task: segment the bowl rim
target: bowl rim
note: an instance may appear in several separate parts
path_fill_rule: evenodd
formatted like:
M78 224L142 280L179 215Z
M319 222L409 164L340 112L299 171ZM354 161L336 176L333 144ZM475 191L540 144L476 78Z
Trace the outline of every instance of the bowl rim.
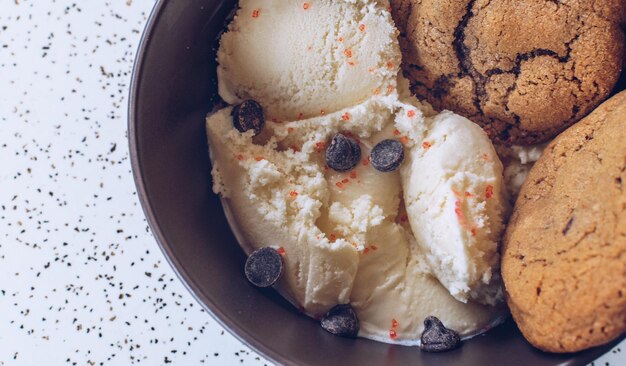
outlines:
M167 3L167 0L157 0L154 4L143 30L137 49L132 69L128 101L127 123L129 151L132 173L140 204L154 238L169 265L183 285L201 307L221 326L237 339L271 362L283 365L296 365L274 350L259 341L216 306L209 298L201 299L199 295L200 291L199 287L184 268L171 249L161 229L161 225L156 217L151 200L147 192L141 163L142 159L139 149L137 130L137 115L139 95L143 73L144 62L151 44L153 33Z
M182 284L200 306L206 312L222 327L238 340L271 362L281 365L298 365L279 352L268 346L244 328L238 325L236 321L219 308L208 296L201 296L200 287L187 271L172 250L163 232L154 211L151 199L147 192L142 166L142 157L140 153L137 131L138 118L137 114L139 97L144 70L145 61L153 40L152 36L165 8L169 2L168 0L156 0L148 17L138 44L133 64L128 95L127 110L127 134L132 174L140 204L154 238L167 262ZM624 338L620 337L610 343L613 347ZM588 361L593 361L598 355Z

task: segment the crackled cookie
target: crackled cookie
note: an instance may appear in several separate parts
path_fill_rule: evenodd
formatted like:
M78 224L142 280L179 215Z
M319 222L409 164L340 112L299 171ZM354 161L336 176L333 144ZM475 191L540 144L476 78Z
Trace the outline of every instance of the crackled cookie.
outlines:
M505 283L508 303L514 318L525 337L538 348L553 352L573 352L606 343L622 334L626 329L626 92L622 92L609 100L588 116L563 133L548 145L542 156L532 169L522 189L503 241L502 275Z
M403 71L410 80L412 92L420 98L427 99L436 109L449 109L465 116L480 124L495 141L520 144L530 144L548 140L589 113L609 95L620 75L624 50L624 35L620 25L626 18L626 2L619 0L589 1L583 0L391 0L392 14L401 32L400 42L403 53Z

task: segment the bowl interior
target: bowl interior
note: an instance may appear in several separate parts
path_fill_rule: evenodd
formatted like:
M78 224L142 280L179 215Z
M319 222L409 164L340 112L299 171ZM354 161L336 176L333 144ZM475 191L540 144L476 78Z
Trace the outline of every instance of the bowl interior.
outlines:
M250 346L278 363L304 365L341 365L345 364L398 365L454 364L459 365L584 365L609 350L610 345L575 354L557 355L543 353L529 346L511 320L484 335L465 342L462 348L443 354L427 354L414 347L393 346L362 339L351 340L335 337L323 331L316 322L302 315L272 290L259 290L248 284L243 274L244 256L227 224L219 199L211 190L210 164L204 128L205 115L212 109L216 92L215 57L216 38L224 28L225 20L235 5L236 1L188 0L158 1L149 22L137 59L131 92L129 134L134 174L143 206L156 238L171 264L196 298L222 324Z

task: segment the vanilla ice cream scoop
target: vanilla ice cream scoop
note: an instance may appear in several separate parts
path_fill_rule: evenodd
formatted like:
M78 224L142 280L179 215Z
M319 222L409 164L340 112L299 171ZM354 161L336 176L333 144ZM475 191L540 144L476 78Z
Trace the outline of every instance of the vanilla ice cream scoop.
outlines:
M213 190L223 196L226 210L239 225L234 226L240 243L248 253L259 248L269 246L279 249L284 253L285 274L279 282L285 296L311 314L323 313L336 304L348 302L358 263L358 253L352 245L344 240L330 241L316 225L323 203L327 201L330 193L322 169L310 154L315 154L310 147L304 151L277 151L276 141L272 139L265 144L253 144L253 131L242 133L233 128L230 106L214 114L207 120L207 133L213 166Z
M275 288L305 313L317 318L338 304L350 304L360 319L360 337L407 345L419 344L425 317L434 316L466 338L497 324L504 313L498 276L497 242L502 229L503 201L502 168L488 138L477 125L451 113L439 114L409 95L407 81L398 77L401 54L386 0L241 0L235 17L221 39L218 55L218 87L221 98L233 105L252 98L265 109L264 128L234 128L230 106L215 113L206 119L215 192L222 196L226 213L242 247L249 253L258 248L272 246L282 255L285 269ZM369 159L373 147L388 139L401 149L405 160L386 165ZM350 143L350 161L338 161L348 155L327 150L338 133Z
M358 315L361 325L359 336L399 344L418 344L426 316L435 316L465 337L478 333L497 322L505 312L503 306L487 306L470 299L464 303L454 298L430 265L428 248L418 243L407 221L402 201L403 183L401 169L385 173L376 170L367 158L375 145L386 138L402 141L409 156L423 145L416 143L416 136L433 136L432 143L444 143L435 136L443 130L436 127L429 133L428 125L440 126L437 118L425 117L417 107L391 98L371 99L354 107L310 119L280 123L268 122L264 133L254 138L254 131L241 133L233 127L229 107L208 117L207 129L213 165L214 191L222 195L230 220L247 252L266 246L282 248L285 270L277 289L310 316L318 317L337 304L350 303ZM337 132L350 135L362 149L361 161L351 171L339 172L326 166L324 150ZM457 163L461 169L466 160L463 154L447 155L451 161L430 161L430 169L446 169ZM468 255L459 259L464 261L457 275L472 263L480 262L480 257ZM486 287L472 283L473 291L480 294ZM460 132L458 138L467 138L466 133ZM468 127L461 124L462 132ZM440 220L451 219L443 215Z
M450 112L443 112L428 122L427 131L413 137L416 143L410 151L401 171L405 203L410 224L418 244L423 249L432 272L456 299L465 302L470 299L487 304L494 304L502 300L501 282L498 272L499 265L498 244L503 228L503 222L508 206L503 180L502 165L488 137L480 127L465 118Z
M235 104L244 99L254 99L261 103L268 118L278 120L294 120L317 116L353 106L374 95L387 95L396 88L396 76L401 57L395 30L389 11L372 1L324 0L241 0L235 17L222 37L218 55L219 95L230 104Z

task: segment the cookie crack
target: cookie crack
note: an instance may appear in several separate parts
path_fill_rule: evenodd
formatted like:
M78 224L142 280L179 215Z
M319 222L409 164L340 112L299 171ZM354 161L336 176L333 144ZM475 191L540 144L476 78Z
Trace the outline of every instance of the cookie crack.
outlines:
M469 0L466 7L466 11L453 33L453 45L459 64L460 71L459 76L463 76L468 75L473 66L469 59L470 49L464 44L465 38L465 30L469 22L474 15L473 8L476 0Z
M512 74L518 77L521 73L521 68L523 63L538 57L547 56L552 57L556 59L561 63L566 63L570 61L572 49L571 51L570 41L566 45L568 49L565 55L561 56L556 52L552 50L548 49L541 48L537 48L525 53L518 53L516 57L515 64L512 68L508 70L504 70L500 68L489 69L485 72L486 76L490 77L495 75L506 74Z
M508 100L513 91L515 91L517 87L517 81L519 77L523 63L534 59L538 57L543 57L547 56L555 58L560 63L567 63L571 60L572 44L579 39L580 35L577 35L565 43L566 51L565 55L561 56L553 50L541 48L537 48L525 53L518 53L516 56L515 64L510 70L504 70L500 68L489 69L485 73L488 79L495 75L508 74L513 74L515 77L515 81L511 87L507 88L505 98L505 106L508 112ZM579 89L582 82L576 75L572 79L579 84Z
M594 224L593 228L589 231L585 231L582 236L578 239L571 245L568 248L559 250L556 254L557 255L561 255L570 252L580 245L586 239L591 235L595 234L597 230L597 225Z
M466 11L453 33L453 45L459 64L460 71L457 76L459 79L468 76L472 79L474 86L474 104L479 114L484 114L481 102L486 98L485 86L488 80L485 76L481 75L475 68L471 59L470 50L465 44L465 31L470 21L476 14L474 11L474 6L477 0L469 0L466 7Z
M435 97L438 98L444 97L450 88L451 84L453 84L453 78L458 76L458 74L454 73L440 76L434 83L432 88L432 92Z
M413 63L409 63L408 62L407 67L413 69L417 71L421 71L425 68L423 66Z

